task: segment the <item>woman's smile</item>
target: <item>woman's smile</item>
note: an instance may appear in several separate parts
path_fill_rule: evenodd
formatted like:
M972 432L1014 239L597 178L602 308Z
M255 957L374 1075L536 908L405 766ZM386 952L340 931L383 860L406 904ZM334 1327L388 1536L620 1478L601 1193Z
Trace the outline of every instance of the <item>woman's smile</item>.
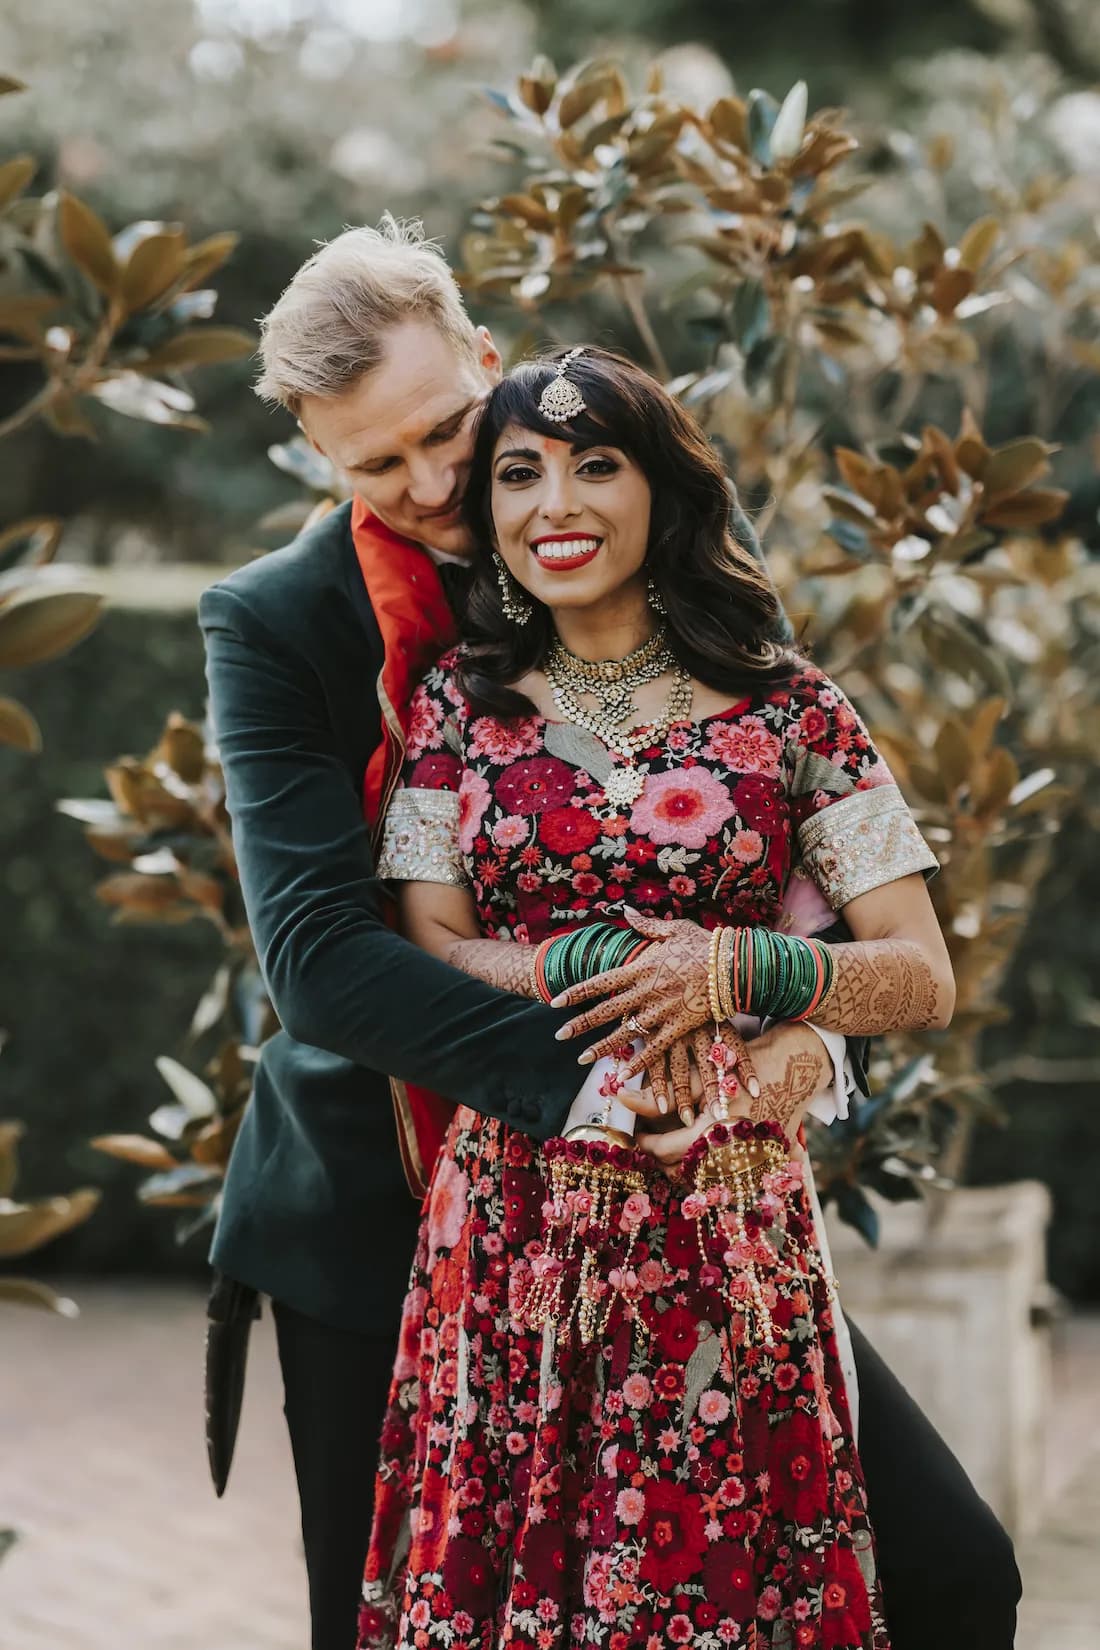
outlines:
M531 551L540 567L548 571L560 573L586 566L596 558L603 543L602 537L573 533L567 534L549 534L540 536L531 542Z

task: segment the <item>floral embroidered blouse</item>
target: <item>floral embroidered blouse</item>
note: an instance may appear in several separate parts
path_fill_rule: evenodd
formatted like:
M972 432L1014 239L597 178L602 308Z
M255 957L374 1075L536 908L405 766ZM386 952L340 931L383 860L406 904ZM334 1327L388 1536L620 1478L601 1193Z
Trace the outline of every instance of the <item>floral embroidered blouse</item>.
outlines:
M406 764L387 816L378 871L383 879L432 881L471 888L484 935L530 944L592 917L621 915L624 902L657 917L686 917L708 928L720 923L776 925L792 869L811 879L834 911L866 891L914 871L929 873L938 865L859 715L835 682L809 662L782 685L765 685L715 715L677 725L636 759L646 787L629 809L610 806L601 786L620 760L588 731L535 714L512 722L472 713L455 680L456 651L433 667L413 698Z

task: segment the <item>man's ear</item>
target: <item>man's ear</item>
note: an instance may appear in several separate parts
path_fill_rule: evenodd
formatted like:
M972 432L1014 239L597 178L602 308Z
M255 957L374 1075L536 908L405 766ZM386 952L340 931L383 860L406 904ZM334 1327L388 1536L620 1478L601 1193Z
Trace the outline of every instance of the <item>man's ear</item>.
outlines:
M488 328L482 324L476 328L479 364L494 385L500 381L503 375L503 360Z

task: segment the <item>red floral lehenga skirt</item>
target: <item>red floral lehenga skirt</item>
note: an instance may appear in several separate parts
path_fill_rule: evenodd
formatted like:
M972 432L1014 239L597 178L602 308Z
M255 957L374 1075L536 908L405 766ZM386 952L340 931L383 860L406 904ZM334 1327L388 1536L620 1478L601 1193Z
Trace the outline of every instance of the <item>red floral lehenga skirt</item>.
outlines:
M745 1650L888 1650L873 1543L834 1336L829 1284L819 1265L777 1265L769 1283L771 1334L762 1342L701 1260L697 1222L684 1214L682 1193L658 1171L647 1191L653 1211L632 1252L644 1335L625 1317L587 1348L522 1325L546 1196L541 1149L528 1138L462 1107L455 1116L426 1200L382 1439L373 1532L366 1567L358 1647L548 1650L657 1650L678 1645ZM806 1235L802 1256L815 1254L806 1191L798 1184L788 1192L787 1226Z

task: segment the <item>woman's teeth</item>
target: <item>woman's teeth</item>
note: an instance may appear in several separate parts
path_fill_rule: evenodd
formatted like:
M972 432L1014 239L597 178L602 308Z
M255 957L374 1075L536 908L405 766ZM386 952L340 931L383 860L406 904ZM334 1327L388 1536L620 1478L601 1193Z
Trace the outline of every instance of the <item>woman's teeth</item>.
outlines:
M542 542L535 546L536 555L542 560L566 560L593 553L599 548L601 540L592 538L583 538L566 541Z

